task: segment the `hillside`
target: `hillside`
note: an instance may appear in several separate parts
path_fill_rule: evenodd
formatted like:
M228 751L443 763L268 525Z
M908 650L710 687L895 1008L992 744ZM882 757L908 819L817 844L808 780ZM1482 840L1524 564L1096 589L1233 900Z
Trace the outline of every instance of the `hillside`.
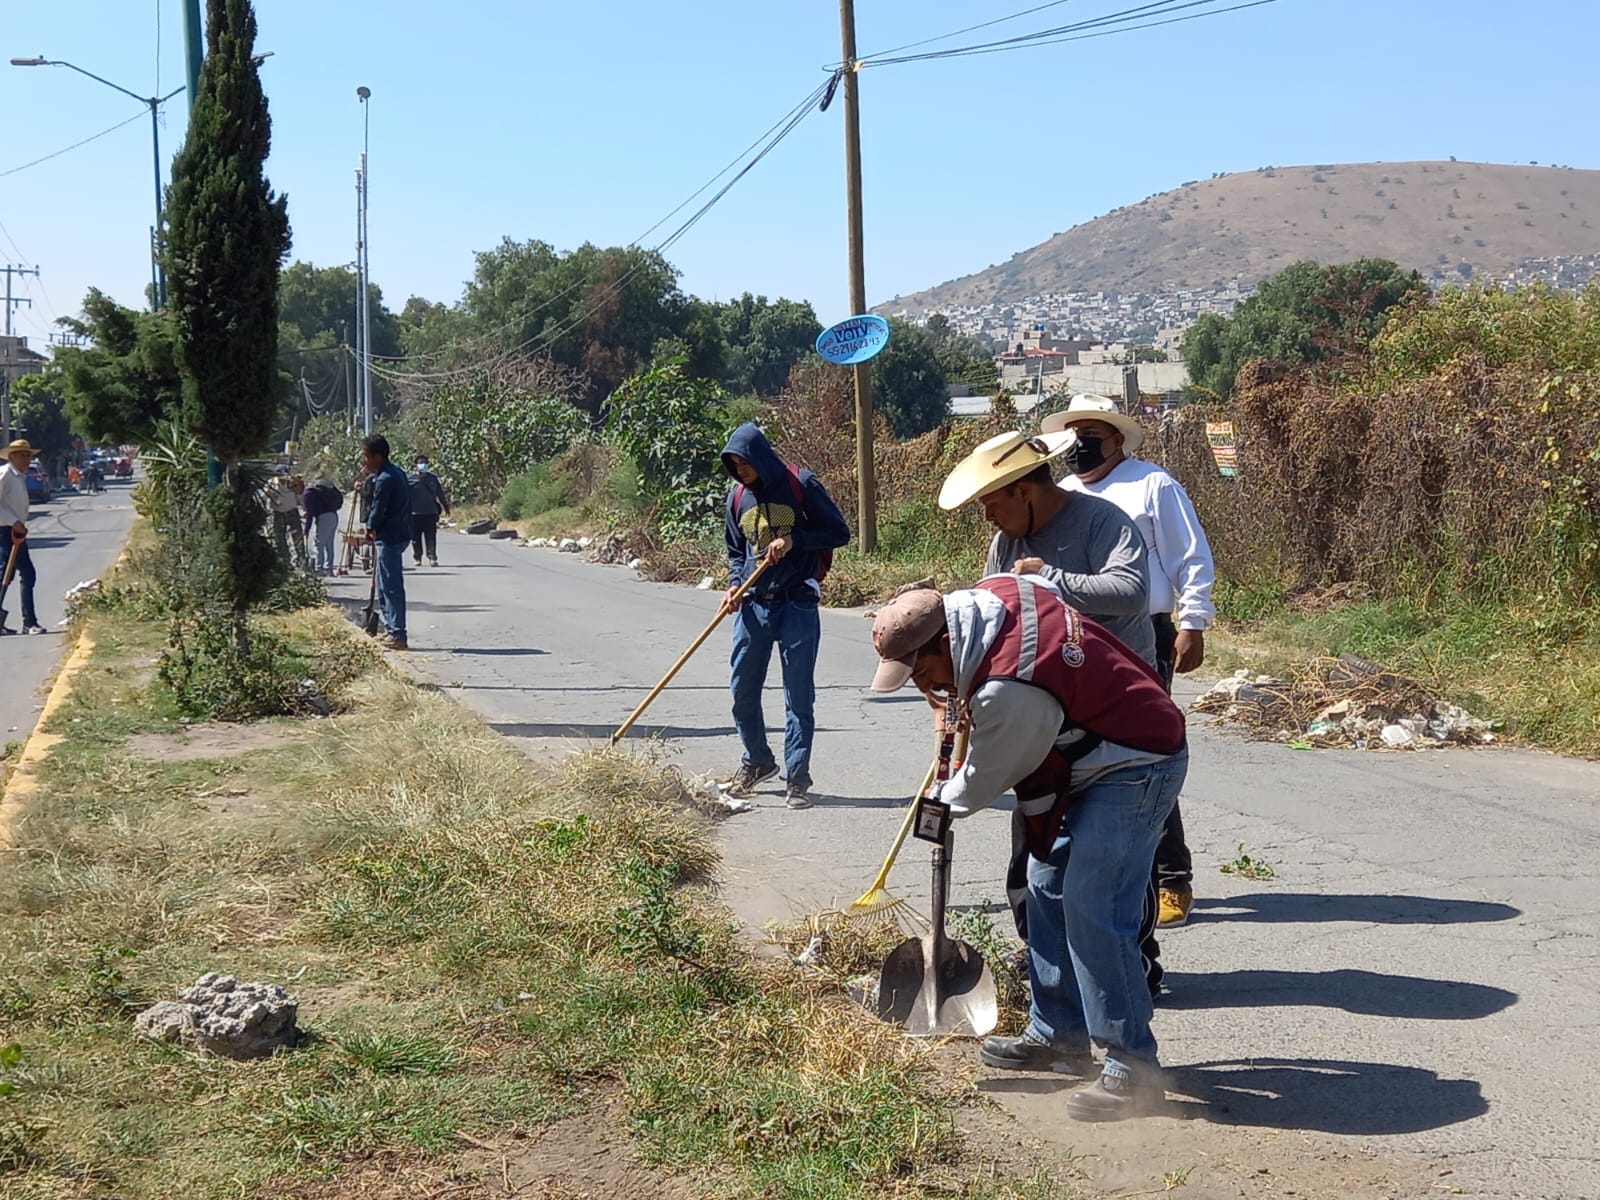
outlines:
M1251 284L1302 258L1339 261L1366 256L1386 257L1429 274L1457 278L1461 262L1478 272L1501 274L1530 259L1600 252L1600 170L1442 161L1270 167L1192 182L1075 227L986 270L879 305L879 311L919 313L955 306L1013 302L1046 292L1158 292L1215 286L1235 279Z

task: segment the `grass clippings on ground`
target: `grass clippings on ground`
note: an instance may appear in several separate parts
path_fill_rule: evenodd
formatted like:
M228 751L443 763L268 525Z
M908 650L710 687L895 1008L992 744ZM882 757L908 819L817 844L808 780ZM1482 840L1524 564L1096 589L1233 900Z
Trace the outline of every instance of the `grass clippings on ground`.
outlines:
M285 722L294 737L243 735L233 756L144 758L128 752L127 739L184 738L153 676L160 631L111 605L93 613L98 645L82 687L54 718L67 737L46 762L0 877L0 1045L9 1045L0 1076L0 1192L13 1196L210 1197L384 1195L371 1180L384 1162L428 1188L501 1195L505 1182L602 1195L604 1182L563 1166L562 1131L580 1128L629 1157L629 1192L807 1198L925 1194L1030 1195L966 1167L953 1113L971 1087L935 1071L926 1049L852 1006L836 981L759 963L741 948L711 889L717 858L676 773L630 755L596 752L537 769L461 708L385 673L332 613L271 618L305 660L357 663L329 687L338 716ZM211 970L284 984L301 999L302 1045L265 1061L228 1062L133 1038L131 1016ZM537 1141L544 1168L512 1150Z

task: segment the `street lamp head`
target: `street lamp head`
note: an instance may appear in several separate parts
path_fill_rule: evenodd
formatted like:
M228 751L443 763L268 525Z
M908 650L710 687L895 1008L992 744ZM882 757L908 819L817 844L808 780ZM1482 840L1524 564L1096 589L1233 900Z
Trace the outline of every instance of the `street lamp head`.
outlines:
M359 86L356 90L358 96L360 100L365 101L369 99L371 94L370 89L364 86Z
M11 65L21 67L29 67L34 66L49 65L49 60L42 56L37 56L33 58L12 58L10 61Z

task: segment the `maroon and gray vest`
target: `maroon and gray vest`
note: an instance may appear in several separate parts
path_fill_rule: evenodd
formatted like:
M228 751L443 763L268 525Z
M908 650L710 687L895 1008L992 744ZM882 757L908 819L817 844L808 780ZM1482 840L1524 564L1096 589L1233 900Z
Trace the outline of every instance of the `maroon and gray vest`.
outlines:
M1082 729L1086 734L1068 758L1077 758L1103 742L1111 742L1150 754L1173 754L1185 746L1185 717L1168 696L1156 670L1097 623L1075 611L1048 588L1014 575L995 575L980 581L976 587L996 595L1006 606L1006 616L1000 632L979 667L970 692L993 680L1010 680L1045 689L1060 703L1065 715L1063 730Z

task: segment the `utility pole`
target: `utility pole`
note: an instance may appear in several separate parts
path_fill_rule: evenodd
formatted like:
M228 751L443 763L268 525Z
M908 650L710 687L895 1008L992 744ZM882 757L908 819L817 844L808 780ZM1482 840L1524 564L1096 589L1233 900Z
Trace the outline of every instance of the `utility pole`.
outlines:
M369 293L370 289L367 215L369 188L368 147L370 89L361 85L357 91L363 114L363 147L358 174L358 275L360 288L358 314L359 325L361 394L363 406L363 432L366 437L374 433L371 370L371 335Z
M847 205L851 316L866 312L859 110L859 84L853 0L840 0L847 190ZM858 363L853 366L855 394L856 457L858 492L857 538L861 553L872 554L876 546L876 503L870 363Z
M348 321L339 320L341 345L346 367L345 373L346 419L345 431L348 435L354 430L355 380L355 361L348 338Z
M38 267L31 269L15 266L8 263L3 268L6 279L4 310L5 340L4 344L5 354L4 362L0 366L0 433L4 433L0 440L7 445L12 439L12 426L10 396L11 373L14 362L15 343L12 339L12 319L14 308L22 303L32 307L32 298L21 297L13 298L12 279L14 275L39 277Z

